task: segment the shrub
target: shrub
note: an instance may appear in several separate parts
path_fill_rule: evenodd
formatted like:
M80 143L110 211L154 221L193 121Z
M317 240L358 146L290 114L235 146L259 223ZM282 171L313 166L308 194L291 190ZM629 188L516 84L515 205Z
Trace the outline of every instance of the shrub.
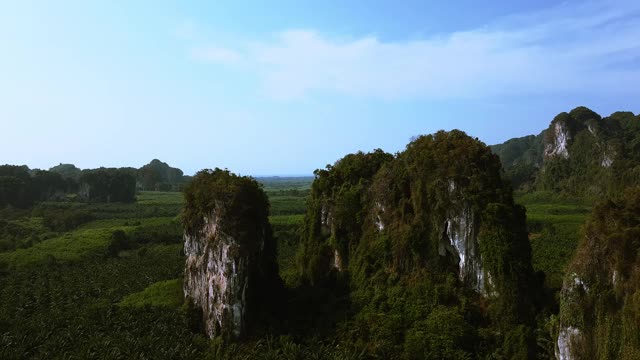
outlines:
M49 209L43 213L43 224L50 229L54 231L63 232L69 231L74 229L81 225L93 220L94 218L92 214L86 210L66 209L54 210L56 209Z
M117 230L112 233L111 238L109 245L107 249L107 256L113 257L117 257L120 252L121 251L129 249L130 247L129 239L126 233L122 230Z

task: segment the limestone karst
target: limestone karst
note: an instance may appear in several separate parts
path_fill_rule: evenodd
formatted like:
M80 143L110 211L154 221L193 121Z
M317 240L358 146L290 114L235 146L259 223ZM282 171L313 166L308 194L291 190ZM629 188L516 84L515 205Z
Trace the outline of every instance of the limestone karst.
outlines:
M185 208L183 216L184 228L184 250L187 258L184 279L184 292L186 297L202 310L205 330L209 337L241 338L246 335L249 326L259 309L257 297L277 279L277 266L275 262L275 248L268 219L269 203L264 192L255 180L235 175L225 170L216 169L199 171L185 191Z
M322 284L324 279L334 276L349 276L352 289L375 286L377 279L396 279L387 281L395 282L420 276L425 271L436 276L453 276L461 287L489 300L507 328L513 329L516 324L528 323L532 318L533 285L529 243L527 237L524 210L513 202L510 185L501 178L501 163L486 145L460 131L454 130L416 138L407 146L406 150L394 156L379 151L349 155L323 170L317 171L305 220L305 231L299 258L301 272L311 283Z

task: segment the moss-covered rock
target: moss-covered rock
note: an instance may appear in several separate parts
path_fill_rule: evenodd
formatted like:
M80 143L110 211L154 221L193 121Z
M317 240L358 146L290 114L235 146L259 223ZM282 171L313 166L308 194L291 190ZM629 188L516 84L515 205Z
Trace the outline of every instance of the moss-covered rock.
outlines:
M332 270L343 271L348 267L351 248L356 245L362 235L362 228L367 214L366 201L366 196L374 176L383 164L392 160L393 156L378 149L370 153L359 153L347 155L333 165L314 172L316 177L313 183L310 198L307 204L307 211L304 227L304 241L300 250L299 257L300 273L308 280L313 283L320 281Z
M335 278L345 279L358 312L354 332L364 331L369 342L380 347L379 351L406 352L406 358L430 356L436 357L466 357L483 341L496 341L500 356L510 357L529 356L532 352L532 325L537 284L532 274L530 247L527 234L524 209L513 202L511 186L502 178L500 160L486 145L460 131L454 130L416 138L394 157L379 151L349 155L323 170L317 170L306 218L299 263L304 279L318 286L331 287ZM440 335L452 344L444 349L420 339L429 329L423 318L440 319L443 313L461 323ZM463 330L485 326L490 328L484 335ZM388 347L404 341L404 350ZM410 349L428 346L421 354ZM381 314L385 314L385 320L374 320Z

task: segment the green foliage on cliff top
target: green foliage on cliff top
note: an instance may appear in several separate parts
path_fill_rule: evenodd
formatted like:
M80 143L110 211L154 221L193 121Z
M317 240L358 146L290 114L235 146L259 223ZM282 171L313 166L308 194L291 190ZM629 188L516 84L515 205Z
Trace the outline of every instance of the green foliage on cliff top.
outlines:
M269 205L268 197L258 182L254 178L235 175L228 171L216 168L215 170L203 170L197 173L190 184L184 189L185 204L183 212L183 227L188 234L197 234L204 225L205 219L215 213L215 217L226 219L218 225L224 230L234 235L237 230L248 234L237 240L262 238L265 224L268 225Z

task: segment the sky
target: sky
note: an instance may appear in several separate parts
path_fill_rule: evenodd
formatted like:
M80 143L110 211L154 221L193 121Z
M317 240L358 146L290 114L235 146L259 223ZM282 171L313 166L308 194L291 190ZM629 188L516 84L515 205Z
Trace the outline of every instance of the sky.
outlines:
M413 136L458 128L490 145L542 131L558 113L583 105L605 116L619 110L640 112L640 1L621 0L567 1L450 1L444 2L355 0L227 1L99 0L20 1L0 0L0 162L46 169L60 163L73 163L80 168L142 166L156 157L191 174L203 168L223 167L244 175L307 175L349 153L379 148L392 153L402 151Z

